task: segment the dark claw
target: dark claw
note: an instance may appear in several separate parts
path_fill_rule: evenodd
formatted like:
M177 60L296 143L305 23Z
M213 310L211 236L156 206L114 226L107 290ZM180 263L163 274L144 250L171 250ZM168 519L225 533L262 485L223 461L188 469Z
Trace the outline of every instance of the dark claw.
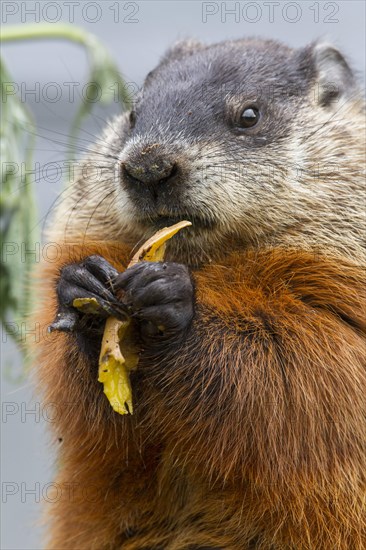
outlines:
M90 297L94 295L102 297L108 300L113 300L113 294L106 287L104 283L99 280L82 264L80 265L76 264L72 264L62 268L62 281L59 285L59 291L63 296L64 300L67 300L68 295L70 295L70 306L75 293L72 288L78 289L77 293L83 289L88 290L88 294L84 297Z
M106 285L113 291L113 281L115 280L119 273L113 266L102 257L97 255L93 255L88 257L84 260L83 264L92 274Z
M50 333L54 331L68 332L72 332L74 330L79 318L77 311L64 311L57 314L56 318L48 328L48 332Z
M119 272L102 257L95 255L86 258L81 263L68 264L62 268L56 291L59 305L57 316L48 329L49 332L58 331L79 333L95 331L96 325L102 326L105 319L110 315L122 320L126 320L128 316L127 306L121 303L114 295L113 283ZM78 308L74 308L74 300L86 298L95 300L93 308L87 306Z
M161 276L161 269L166 269L166 264L162 264L157 262L152 262L142 261L129 268L125 271L119 274L115 281L115 287L118 289L122 289L126 290L129 286L136 276L144 276L144 284L146 285L151 282L160 278Z
M129 307L131 316L137 320L140 326L143 340L147 339L153 344L184 333L193 318L194 310L194 287L189 271L186 266L170 262L140 262L117 276L114 288L124 290L123 300Z

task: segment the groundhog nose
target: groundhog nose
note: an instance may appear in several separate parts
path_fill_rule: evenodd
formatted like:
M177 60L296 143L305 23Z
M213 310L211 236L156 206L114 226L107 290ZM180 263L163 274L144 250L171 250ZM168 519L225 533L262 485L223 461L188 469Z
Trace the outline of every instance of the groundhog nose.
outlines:
M150 162L144 161L129 161L122 164L122 168L125 176L131 181L135 180L147 184L163 183L173 176L176 171L176 164L168 159L162 158L156 158Z

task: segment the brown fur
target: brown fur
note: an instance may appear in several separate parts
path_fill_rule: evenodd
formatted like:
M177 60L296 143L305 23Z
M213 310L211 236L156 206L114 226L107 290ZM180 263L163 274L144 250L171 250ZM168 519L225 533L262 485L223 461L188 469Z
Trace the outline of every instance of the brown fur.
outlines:
M97 380L97 356L92 362L82 355L72 336L52 333L39 346L39 380L45 403L57 403L60 412L54 425L59 461L55 503L50 505L48 550L247 550L364 550L366 546L366 387L364 192L364 101L346 61L333 46L316 43L298 51L266 40L247 39L208 46L190 43L174 48L148 77L137 101L134 125L128 112L112 122L89 152L70 187L61 195L48 238L63 247L59 262L42 267L44 297L37 321L49 326L56 313L55 286L63 265L100 253L121 271L126 268L132 247L151 236L161 219L192 219L194 225L169 243L167 259L195 266L196 302L194 319L183 339L168 344L160 352L142 348L139 366L132 379L136 414L125 418L113 412ZM167 157L179 166L175 177L161 186L155 200L143 185L138 193L121 169L126 161L139 163L151 145L157 160ZM249 83L264 91L260 123L247 136L232 131L247 100L241 85ZM331 102L326 92L328 84L340 88ZM276 91L274 97L266 92L268 85Z
M229 550L250 548L312 550L361 550L366 547L366 463L365 442L366 408L365 331L365 270L351 261L320 256L294 249L264 249L230 253L220 262L195 272L197 303L194 321L182 343L173 344L157 357L144 350L134 380L135 416L122 417L113 412L97 380L96 364L90 365L74 346L72 336L55 334L45 337L40 347L39 374L45 402L62 404L57 418L55 436L63 439L59 446L59 471L56 481L63 494L51 507L52 518L47 549L114 550L184 550L207 547ZM44 326L50 324L56 312L55 285L61 266L98 253L123 271L130 251L117 243L86 243L82 246L65 247L59 263L43 266L44 300L37 320ZM76 484L70 495L70 484Z

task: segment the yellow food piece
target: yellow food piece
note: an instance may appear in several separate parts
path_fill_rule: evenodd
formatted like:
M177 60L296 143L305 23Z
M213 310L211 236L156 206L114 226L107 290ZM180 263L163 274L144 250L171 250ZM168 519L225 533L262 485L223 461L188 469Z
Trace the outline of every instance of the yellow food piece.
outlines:
M138 359L138 350L134 347L131 335L133 328L131 320L122 321L110 316L106 322L99 360L99 366L98 381L104 384L104 392L114 410L120 414L133 414L132 390L129 375L130 371L137 369ZM149 261L162 261L164 257L166 242L181 229L192 224L187 221L182 221L168 228L164 228L155 234L143 244L134 256L128 266L128 268L142 260Z
M91 314L97 314L100 310L101 309L96 298L76 298L75 300L74 298L72 305L76 308L80 310L81 312Z
M144 243L133 257L128 267L130 267L141 260L157 262L163 260L167 241L183 228L192 225L190 221L182 221L172 226L163 228L157 232L149 239Z
M129 344L128 333L131 328L131 320L120 321L113 317L109 317L106 322L102 343L99 361L99 374L98 381L104 384L104 391L113 409L120 414L133 413L132 396L132 391L129 376L129 372L137 367L138 359L137 350L133 349ZM123 340L124 343L122 356L120 345Z

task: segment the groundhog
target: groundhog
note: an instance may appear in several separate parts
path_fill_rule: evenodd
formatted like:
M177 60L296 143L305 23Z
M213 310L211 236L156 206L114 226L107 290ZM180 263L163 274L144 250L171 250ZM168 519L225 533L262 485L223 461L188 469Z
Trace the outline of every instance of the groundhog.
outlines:
M131 111L113 120L87 155L68 189L61 195L47 239L57 245L58 255L42 266L40 309L36 320L52 331L38 346L38 375L45 402L59 405L52 425L57 453L56 494L48 506L49 537L45 548L69 550L235 550L360 550L366 548L366 464L365 273L363 164L364 102L352 70L342 54L334 46L320 41L297 50L273 41L254 38L206 45L191 40L175 44L148 75ZM110 314L122 317L127 308L132 315L140 355L138 369L131 375L135 414L122 416L113 411L98 380L98 359L105 320ZM165 262L143 262L126 269L134 249L159 229L185 219L193 223L169 241ZM96 297L101 314L82 314L72 307L74 297Z

